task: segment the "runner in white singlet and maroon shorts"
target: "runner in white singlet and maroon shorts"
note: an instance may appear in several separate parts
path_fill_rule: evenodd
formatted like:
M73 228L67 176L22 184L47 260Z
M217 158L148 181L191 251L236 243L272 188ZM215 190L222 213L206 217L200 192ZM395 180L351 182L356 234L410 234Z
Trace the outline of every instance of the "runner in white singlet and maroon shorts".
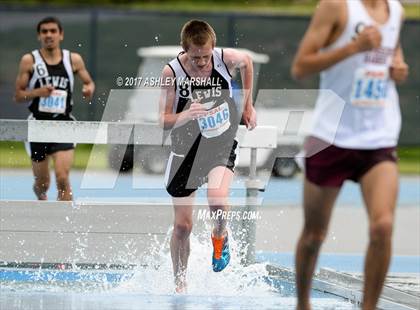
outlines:
M333 206L344 180L352 180L360 184L369 219L370 239L365 262L363 309L375 309L381 292L391 257L391 241L395 208L398 189L398 170L396 162L396 151L401 121L398 96L395 83L403 82L408 74L408 67L405 63L399 39L404 10L398 0L348 0L340 1L322 0L301 43L292 67L292 75L298 79L321 72L320 89L333 91L338 97L329 95L327 91L320 92L317 100L312 131L305 144L305 169L304 202L305 224L296 249L296 275L298 302L298 309L310 309L309 297L311 282L320 247L326 235ZM335 110L344 101L342 114L328 113Z

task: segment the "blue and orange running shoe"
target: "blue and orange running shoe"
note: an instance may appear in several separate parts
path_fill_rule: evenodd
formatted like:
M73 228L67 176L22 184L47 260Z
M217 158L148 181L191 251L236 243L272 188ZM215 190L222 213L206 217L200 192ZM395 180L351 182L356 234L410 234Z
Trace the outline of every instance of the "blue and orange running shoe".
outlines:
M219 272L226 268L226 267L229 263L230 259L230 256L228 240L228 236L226 235L225 237L217 238L212 236L213 250L214 248L212 259L212 263L213 271L215 272Z

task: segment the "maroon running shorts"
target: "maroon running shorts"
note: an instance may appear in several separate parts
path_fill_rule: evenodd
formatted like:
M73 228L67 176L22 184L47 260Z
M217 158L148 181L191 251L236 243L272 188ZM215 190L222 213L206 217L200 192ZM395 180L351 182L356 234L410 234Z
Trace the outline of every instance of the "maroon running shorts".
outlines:
M386 161L397 162L396 148L394 147L364 150L360 149L352 149L342 148L332 145L327 146L326 142L314 137L309 137L305 144L305 153L308 154L305 160L305 170L306 178L311 182L320 186L337 187L341 187L345 180L351 180L357 183L363 175L371 168L382 161ZM318 151L321 145L322 150Z

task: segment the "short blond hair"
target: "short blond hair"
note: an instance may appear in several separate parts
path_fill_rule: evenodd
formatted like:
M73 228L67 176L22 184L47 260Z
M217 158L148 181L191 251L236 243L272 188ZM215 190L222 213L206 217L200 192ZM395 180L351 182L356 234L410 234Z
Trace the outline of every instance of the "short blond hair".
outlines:
M197 45L198 46L202 46L206 44L210 39L214 48L216 41L216 35L214 30L207 22L199 20L190 20L182 26L181 35L181 43L183 50L187 51L191 44Z

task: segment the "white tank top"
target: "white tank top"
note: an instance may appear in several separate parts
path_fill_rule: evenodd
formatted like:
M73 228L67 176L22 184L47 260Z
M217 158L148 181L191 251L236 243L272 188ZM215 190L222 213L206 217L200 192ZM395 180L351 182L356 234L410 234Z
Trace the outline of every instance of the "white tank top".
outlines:
M398 96L394 82L389 76L389 70L394 52L398 44L401 24L402 10L401 4L396 0L388 0L389 14L388 20L383 24L378 25L370 16L366 10L361 0L346 0L347 6L347 24L341 36L331 45L324 50L336 49L346 45L367 25L376 25L381 32L382 40L380 48L356 54L321 72L320 81L320 92L317 99L312 127L311 135L326 141L339 147L355 149L371 149L396 146L401 126L401 117ZM333 91L339 97L332 95Z

